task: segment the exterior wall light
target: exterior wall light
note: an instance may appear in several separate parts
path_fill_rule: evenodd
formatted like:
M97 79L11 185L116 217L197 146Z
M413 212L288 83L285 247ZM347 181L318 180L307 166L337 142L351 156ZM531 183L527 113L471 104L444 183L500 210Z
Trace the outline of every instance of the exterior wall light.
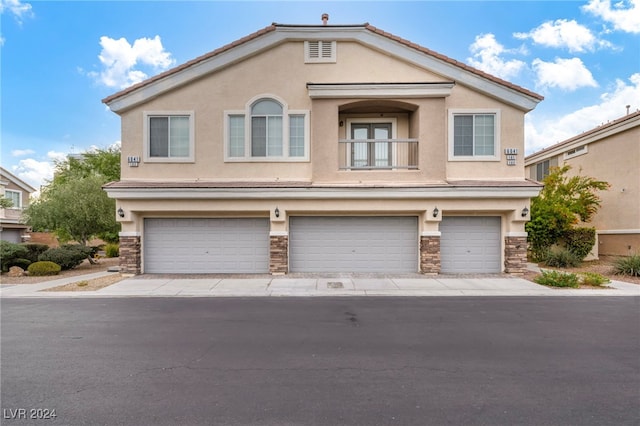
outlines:
M280 214L280 212L278 208L279 207L276 207L274 213L275 217L278 218L279 218Z
M438 217L439 211L437 207L435 207L433 211L433 215L434 219L436 217Z
M526 217L529 213L529 210L526 206L522 211L521 213L522 217Z
M117 213L119 217L124 218L125 215L124 210L120 207L119 209L118 207Z

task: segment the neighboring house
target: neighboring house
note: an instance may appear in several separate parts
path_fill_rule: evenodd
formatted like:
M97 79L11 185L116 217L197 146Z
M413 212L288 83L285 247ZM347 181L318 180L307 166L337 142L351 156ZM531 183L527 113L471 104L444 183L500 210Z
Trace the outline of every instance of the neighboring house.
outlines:
M580 174L608 182L611 186L609 190L597 193L603 201L598 212L587 226L596 227L598 242L594 250L596 255L628 255L640 252L640 110L617 119L525 157L527 175L540 182L549 172L549 167L560 167L566 164L571 166L570 175Z
M23 209L28 207L30 194L37 190L0 166L0 197L10 199L14 206L7 208L0 208L0 239L15 243L23 242L29 240L29 227L20 221Z
M542 96L368 25L273 25L102 100L122 118L122 180L105 185L106 192L115 199L122 228L120 243L121 268L124 273L280 273L299 272L457 273L522 273L526 266L526 223L530 198L539 194L541 185L524 178L524 115L542 101Z

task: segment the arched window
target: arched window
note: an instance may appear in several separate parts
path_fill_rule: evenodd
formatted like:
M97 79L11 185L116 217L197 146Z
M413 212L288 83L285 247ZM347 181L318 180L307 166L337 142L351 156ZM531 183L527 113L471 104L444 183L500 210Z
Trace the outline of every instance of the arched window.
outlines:
M309 161L309 111L305 110L297 111L289 110L285 101L272 95L256 97L249 101L244 111L225 111L225 157L227 161Z
M261 99L253 104L251 111L251 153L252 157L278 157L282 156L283 148L283 110L282 105L275 101L270 99Z

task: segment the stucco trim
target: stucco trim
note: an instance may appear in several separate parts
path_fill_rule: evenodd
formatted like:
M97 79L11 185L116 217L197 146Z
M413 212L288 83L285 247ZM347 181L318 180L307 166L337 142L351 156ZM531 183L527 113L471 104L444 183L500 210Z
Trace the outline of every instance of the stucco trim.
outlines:
M278 189L268 188L108 188L104 188L109 197L121 200L134 199L181 199L185 200L204 199L325 199L331 198L338 199L428 199L432 198L449 199L498 198L529 198L537 196L540 191L540 187L481 187L467 188L456 186L457 187L421 188L285 188Z
M119 232L119 237L139 237L141 236L141 232L134 231L130 231L128 232Z
M308 83L307 86L309 97L313 99L330 99L353 98L370 99L393 98L422 98L445 97L449 96L455 83L452 82L448 83L372 83L350 84L326 84Z
M603 235L612 234L640 234L640 229L613 229L611 230L597 230L596 233L599 234L605 234Z
M289 236L289 232L287 231L270 231L269 236L283 236L287 237Z
M527 237L529 233L525 232L517 232L513 231L511 232L505 232L504 235L506 237Z
M422 231L420 234L420 236L425 237L441 237L441 232L439 231Z

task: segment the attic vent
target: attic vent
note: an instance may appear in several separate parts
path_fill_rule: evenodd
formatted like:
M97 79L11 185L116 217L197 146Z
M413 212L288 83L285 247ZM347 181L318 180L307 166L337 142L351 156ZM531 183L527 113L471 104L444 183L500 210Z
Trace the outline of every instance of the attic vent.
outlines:
M305 63L336 63L336 41L305 41Z

